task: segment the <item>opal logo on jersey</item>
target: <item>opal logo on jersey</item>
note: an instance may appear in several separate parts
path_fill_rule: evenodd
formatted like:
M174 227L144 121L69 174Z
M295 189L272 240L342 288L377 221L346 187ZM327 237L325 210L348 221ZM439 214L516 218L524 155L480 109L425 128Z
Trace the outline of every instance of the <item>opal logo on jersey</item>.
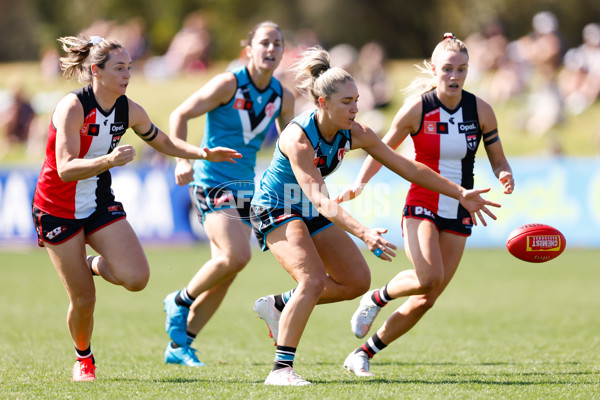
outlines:
M458 124L458 132L462 134L475 133L477 132L479 127L478 125L478 121L465 121Z
M119 122L110 125L110 131L112 135L123 135L125 132L127 128L124 122Z

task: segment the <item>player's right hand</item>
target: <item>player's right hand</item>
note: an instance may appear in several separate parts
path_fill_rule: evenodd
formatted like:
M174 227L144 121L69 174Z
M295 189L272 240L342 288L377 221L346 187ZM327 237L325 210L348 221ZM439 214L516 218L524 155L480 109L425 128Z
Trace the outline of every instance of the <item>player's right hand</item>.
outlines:
M134 159L136 153L135 148L131 145L121 145L113 149L109 154L109 161L110 165L115 166L122 166L130 162Z
M176 184L183 186L188 184L192 182L194 173L192 165L189 160L185 159L177 159L175 169L175 178Z
M369 250L375 254L379 258L386 261L392 261L392 257L396 257L396 253L392 250L398 249L395 245L383 238L382 234L387 233L388 230L384 228L375 228L367 230L362 238L361 238L367 246ZM380 249L380 255L374 252Z

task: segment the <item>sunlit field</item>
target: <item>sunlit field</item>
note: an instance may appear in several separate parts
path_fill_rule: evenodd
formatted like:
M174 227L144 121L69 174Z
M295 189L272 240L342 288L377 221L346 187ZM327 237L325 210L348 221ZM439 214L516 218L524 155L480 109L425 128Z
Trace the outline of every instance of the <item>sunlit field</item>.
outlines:
M351 334L349 320L359 300L316 307L297 353L295 367L302 376L313 383L312 387L294 388L267 387L262 384L271 367L275 349L262 320L257 319L252 311L253 300L263 295L281 292L295 286L270 253L254 251L252 260L232 286L220 310L195 341L200 357L208 366L199 369L163 364L163 353L167 342L161 301L167 293L181 288L209 255L204 245L182 248L147 248L152 271L151 281L143 292L132 293L97 279L97 300L95 330L92 342L97 364L97 382L71 383L70 375L75 353L64 321L69 300L43 248L0 253L0 322L0 398L75 398L114 399L133 398L358 399L440 398L499 399L587 399L600 397L600 310L598 250L567 249L558 259L542 264L528 264L514 258L505 250L467 250L457 275L441 299L416 328L374 358L371 369L376 377L359 379L345 372L341 365L347 354L362 343ZM371 267L373 287L380 287L400 269L409 267L402 252L392 263L384 263L365 253ZM377 322L381 323L394 309L393 304L382 311Z
M291 289L295 284L270 253L254 249L252 260L231 287L221 308L193 343L206 367L196 369L164 364L163 354L169 339L164 330L163 297L185 285L210 254L205 243L187 247L146 247L152 274L147 288L135 294L96 278L97 300L92 344L97 364L97 381L84 383L71 383L71 370L76 356L66 325L68 297L44 249L32 247L13 251L0 245L0 399L90 398L95 399L307 399L600 399L600 262L600 249L568 248L558 259L542 264L528 264L513 257L504 249L467 249L456 277L435 306L413 330L376 356L371 366L374 378L358 378L345 372L341 365L348 353L363 343L350 332L349 320L360 299L315 308L298 350L294 369L314 385L300 388L265 387L263 382L272 366L275 349L262 320L257 319L251 308L256 297ZM170 112L211 77L225 69L227 61L214 64L206 73L150 82L135 70L127 95L144 106L155 123L167 132ZM498 117L503 146L507 156L540 156L549 152L551 137L532 135L522 129L522 113L526 99L517 97L505 104L493 105ZM567 156L597 156L600 142L600 101L579 116L570 117L551 134L560 141ZM80 86L77 82L43 81L36 63L0 64L0 90L19 80L29 96L44 93L48 102ZM384 113L387 126L404 99L400 90L416 76L413 64L421 60L390 61L389 72L396 96ZM364 254L372 269L372 287L381 287L400 270L411 267L401 250L393 263L382 262L369 253ZM10 167L24 163L41 165L44 154L28 154L24 147L17 147L6 153L0 152L0 165ZM204 123L203 117L190 121L189 141L199 145ZM398 299L380 313L376 325L381 324L403 301ZM148 152L149 147L130 132L122 140ZM47 130L51 109L39 117L41 126ZM272 151L264 151L259 157L271 158ZM479 91L467 81L467 90ZM363 157L360 151L350 157Z

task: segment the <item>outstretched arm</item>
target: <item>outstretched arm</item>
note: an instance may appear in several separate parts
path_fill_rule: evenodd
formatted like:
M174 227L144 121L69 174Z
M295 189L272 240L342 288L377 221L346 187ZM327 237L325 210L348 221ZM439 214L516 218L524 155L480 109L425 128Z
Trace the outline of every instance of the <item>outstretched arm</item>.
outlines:
M422 106L420 97L406 104L396 114L388 131L381 141L396 150L408 135L416 131L419 127ZM342 192L336 196L335 201L339 203L343 201L351 200L360 194L366 185L370 180L380 169L382 164L376 160L369 154L365 160L354 183L353 187Z
M361 239L373 253L378 249L384 253L378 257L389 262L395 255L396 246L383 238L382 234L387 232L387 229L370 229L362 225L340 206L330 198L324 181L320 173L313 163L314 150L306 137L297 126L291 125L283 133L279 142L280 148L289 159L295 176L303 192L322 215L346 231Z
M218 162L226 161L229 162L235 162L234 158L239 158L242 156L235 150L223 147L216 147L211 149L198 147L190 144L185 141L175 137L171 138L153 124L144 109L136 103L129 99L130 115L130 124L137 135L158 151L168 155L182 158L197 159L205 159L209 161Z
M425 188L456 199L470 212L476 226L478 217L484 225L487 225L480 211L485 213L493 219L497 218L486 206L500 207L500 204L483 199L480 195L490 189L476 189L468 190L452 182L421 163L406 158L397 153L379 139L373 131L359 124L355 124L352 132L356 145L363 148L376 160L400 176Z

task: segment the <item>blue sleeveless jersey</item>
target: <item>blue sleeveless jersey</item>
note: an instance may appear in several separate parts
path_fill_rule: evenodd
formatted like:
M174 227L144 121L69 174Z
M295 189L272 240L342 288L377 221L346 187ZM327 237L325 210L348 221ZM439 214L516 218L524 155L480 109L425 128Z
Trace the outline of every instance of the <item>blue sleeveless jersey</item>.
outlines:
M252 205L269 208L283 208L289 213L300 213L305 217L312 218L318 216L318 212L300 188L292 170L289 159L279 150L279 141L277 141L272 162L261 178L252 201ZM307 112L297 117L291 122L300 126L310 141L314 151L314 164L319 170L322 176L326 177L338 168L345 154L351 147L351 139L350 130L342 130L338 131L331 142L327 142L320 134L316 121L316 111Z
M206 122L202 146L210 148L218 146L233 148L242 154L242 158L236 160L235 164L226 162L216 163L203 160L195 160L194 165L194 180L191 185L206 187L225 186L235 194L239 190L254 190L256 156L273 122L280 115L282 100L282 87L278 79L272 78L269 86L262 90L257 89L244 65L231 71L235 75L237 82L237 88L233 97L229 102L214 109L207 113Z

